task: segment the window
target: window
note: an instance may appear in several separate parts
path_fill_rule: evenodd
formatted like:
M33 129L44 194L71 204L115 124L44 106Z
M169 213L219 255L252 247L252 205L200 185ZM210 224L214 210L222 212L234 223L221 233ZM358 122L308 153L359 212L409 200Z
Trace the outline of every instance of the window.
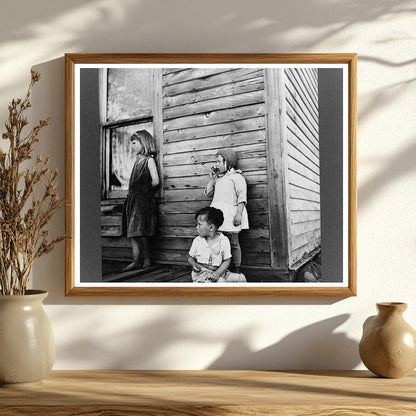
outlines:
M161 88L160 83L160 72L156 69L107 68L102 70L100 79L101 87L101 107L100 112L102 141L101 145L102 153L101 157L102 175L102 199L124 198L127 194L130 175L135 159L130 147L130 137L135 131L145 129L155 136L155 123L162 122L155 117L159 113L156 95Z

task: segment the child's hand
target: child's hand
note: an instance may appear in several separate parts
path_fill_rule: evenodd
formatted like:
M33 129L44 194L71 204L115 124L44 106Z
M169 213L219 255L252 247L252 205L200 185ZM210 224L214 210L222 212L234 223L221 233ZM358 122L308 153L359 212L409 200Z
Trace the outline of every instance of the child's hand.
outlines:
M197 264L194 264L193 266L193 270L194 272L199 273L201 271L201 267Z
M241 225L242 219L242 214L239 214L237 213L234 218L233 224L236 226L237 226Z
M213 270L210 274L209 279L210 282L214 282L214 283L218 282L220 275L218 272L214 271Z
M219 174L219 169L215 167L212 167L209 174L210 178L215 181L218 178Z

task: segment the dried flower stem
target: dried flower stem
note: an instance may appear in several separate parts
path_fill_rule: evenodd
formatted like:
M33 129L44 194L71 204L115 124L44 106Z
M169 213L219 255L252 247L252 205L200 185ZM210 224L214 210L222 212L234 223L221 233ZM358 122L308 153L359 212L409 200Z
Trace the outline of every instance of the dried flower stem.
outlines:
M12 100L9 106L9 117L5 124L6 130L1 139L9 141L9 148L7 152L0 152L0 295L23 295L28 285L32 265L35 260L53 250L54 246L65 239L65 235L49 239L49 231L45 229L56 210L63 205L63 200L59 198L56 192L56 185L57 171L52 172L48 166L49 159L38 156L32 167L27 169L22 169L22 164L31 159L34 146L39 140L38 136L40 131L50 123L50 119L42 120L23 137L23 131L28 122L24 114L27 109L31 107L30 98L33 86L40 78L39 72L31 71L31 79L25 99ZM35 198L34 194L39 186L44 191L39 198Z

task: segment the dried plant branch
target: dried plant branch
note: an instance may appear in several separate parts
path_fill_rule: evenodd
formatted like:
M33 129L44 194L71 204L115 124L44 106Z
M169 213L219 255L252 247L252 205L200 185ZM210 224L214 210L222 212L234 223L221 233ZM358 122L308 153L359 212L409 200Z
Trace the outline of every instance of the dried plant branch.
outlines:
M0 151L0 295L23 295L28 286L32 265L35 260L52 251L56 244L64 240L66 236L59 236L51 239L49 231L46 227L57 209L62 206L64 201L58 197L56 190L58 171L53 171L48 167L49 157L44 158L38 155L31 168L23 169L22 164L32 159L32 155L35 145L39 140L39 132L50 123L50 119L42 120L25 135L23 134L28 122L24 112L31 107L30 99L33 86L40 78L40 74L35 71L31 71L31 79L26 96L22 99L12 100L9 106L9 117L5 124L5 131L2 135L2 139L9 142L8 151L4 152ZM41 195L35 198L34 194Z

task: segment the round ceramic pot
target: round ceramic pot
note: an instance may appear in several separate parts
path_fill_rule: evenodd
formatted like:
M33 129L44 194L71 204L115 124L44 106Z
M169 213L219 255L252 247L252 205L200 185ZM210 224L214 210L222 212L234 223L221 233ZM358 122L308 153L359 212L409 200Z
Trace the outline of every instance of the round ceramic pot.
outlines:
M51 324L43 308L42 301L47 297L48 293L44 291L28 290L25 295L10 295L0 296L0 386L5 387L39 384L49 373L52 368L55 358L55 346Z
M363 328L363 335L359 345L359 350L360 356L363 362L368 369L377 375L390 378L400 378L405 376L411 372L416 366L416 331L403 319L403 313L407 308L407 304L403 303L377 303L378 315L369 317L364 323Z

